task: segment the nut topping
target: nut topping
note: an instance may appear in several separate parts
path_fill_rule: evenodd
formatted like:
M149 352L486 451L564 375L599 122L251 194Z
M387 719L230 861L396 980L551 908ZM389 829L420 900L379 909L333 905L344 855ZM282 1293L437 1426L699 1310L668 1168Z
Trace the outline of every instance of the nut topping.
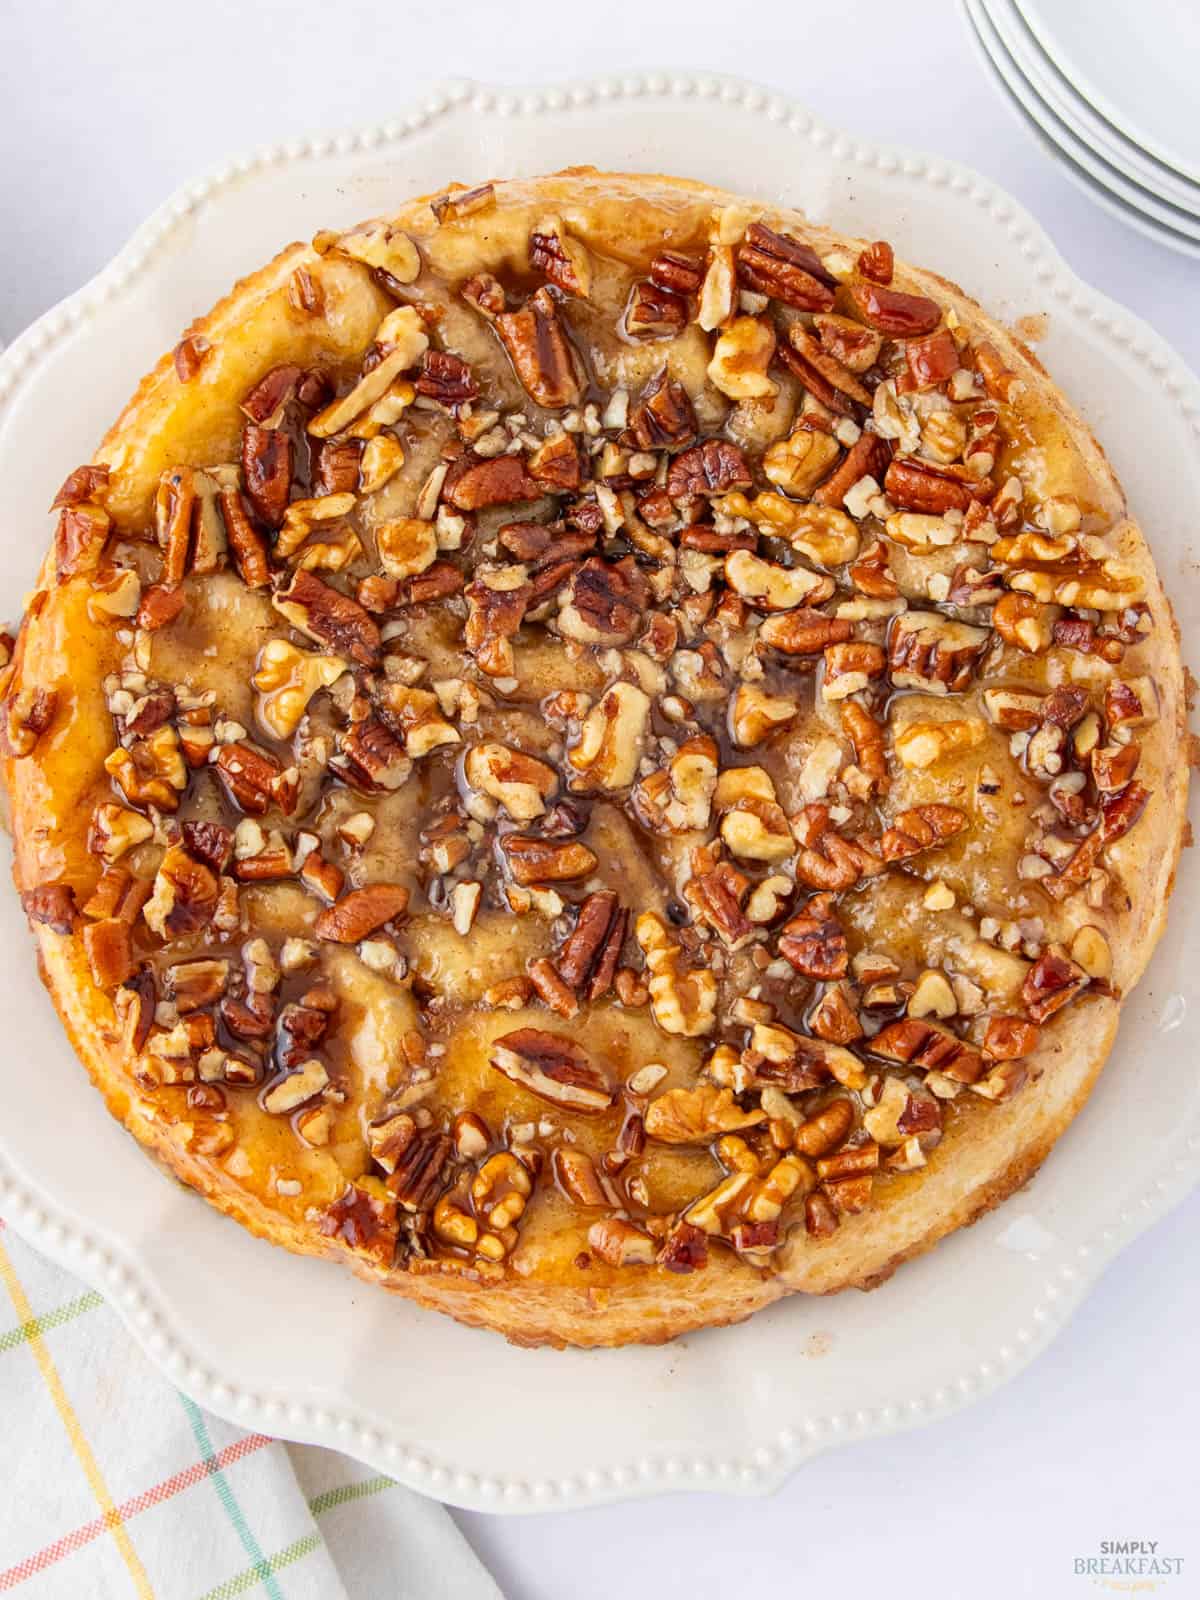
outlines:
M529 1028L523 1028L497 1038L491 1046L490 1064L519 1086L556 1106L583 1114L596 1113L607 1109L615 1099L614 1090L583 1049L567 1036Z

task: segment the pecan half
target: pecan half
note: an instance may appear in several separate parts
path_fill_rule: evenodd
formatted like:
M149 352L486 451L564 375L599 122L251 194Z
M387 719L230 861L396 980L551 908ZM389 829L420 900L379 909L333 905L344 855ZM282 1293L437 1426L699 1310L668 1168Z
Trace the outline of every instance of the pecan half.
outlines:
M670 249L662 249L652 259L649 269L650 280L659 287L685 297L699 293L704 277L704 268L702 260Z
M580 1046L567 1036L541 1030L524 1028L496 1038L491 1047L490 1064L517 1085L561 1108L584 1114L605 1111L615 1100L615 1090Z
M518 379L535 403L551 410L576 405L581 397L574 355L560 318L558 305L548 287L539 288L517 312L504 310L504 293L495 279L486 274L469 281L463 288L463 295L491 321L513 364Z
M386 923L403 914L409 902L409 891L399 884L377 883L349 891L337 902L320 913L315 922L314 931L318 938L344 944L357 943Z
M612 986L627 928L628 917L614 891L604 890L591 894L581 903L575 927L557 955L555 966L560 978L574 991L594 1001L608 993Z
M813 491L813 500L820 504L837 508L843 507L846 493L866 475L880 481L884 477L891 457L891 450L888 442L875 433L863 432L831 474Z
M845 976L848 968L848 948L845 933L833 910L832 895L823 894L812 897L781 929L778 942L779 953L802 975L824 981L839 979Z
M245 812L252 815L264 815L274 805L289 815L294 808L297 796L297 782L294 772L285 769L275 757L246 743L233 742L220 746L215 765L215 769L231 799Z
M879 842L880 853L886 862L906 860L926 849L939 845L961 833L968 825L966 814L957 808L936 803L930 803L901 812L884 832Z
M646 386L629 417L628 442L642 451L652 451L662 448L677 449L690 442L697 432L697 422L689 395L682 385L670 380L668 369L664 369Z
M247 586L252 588L265 587L271 580L271 568L265 541L250 520L243 496L236 488L226 487L219 491L218 499L229 545L239 575Z
M846 285L849 298L860 318L872 329L890 336L904 338L932 333L941 320L941 308L926 296L908 294L866 279L861 279Z
M854 625L848 620L832 618L813 608L803 607L789 612L767 617L759 628L757 639L759 645L790 655L818 655L829 646L851 640Z
M1077 996L1090 983L1087 973L1060 949L1050 946L1041 955L1026 975L1022 988L1022 997L1029 1015L1037 1023L1043 1022Z
M650 281L640 280L634 284L625 313L624 325L629 336L638 339L659 339L672 338L681 333L687 322L687 303L681 296Z
M617 644L630 641L639 631L648 596L647 584L631 556L616 563L592 556L576 570L569 583L558 618L559 631L567 637L585 643Z
M868 1043L867 1049L884 1060L903 1063L927 1071L937 1071L958 1082L974 1083L983 1070L983 1060L979 1051L966 1044L947 1029L922 1019L905 1018L885 1025Z
M949 510L966 511L975 497L971 487L911 459L897 456L889 463L883 480L885 492L899 506L919 513L940 516Z
M414 386L418 393L452 410L457 407L478 397L478 385L468 363L453 353L428 349L423 356L420 372Z
M950 620L937 613L910 611L897 617L892 625L888 645L888 671L896 687L919 688L942 694L963 692L970 683L975 665L990 639L987 630Z
M282 430L262 427L249 421L242 431L241 461L245 493L255 512L267 527L278 527L288 506L293 472L293 447L290 435Z
M529 475L520 456L508 454L476 461L466 466L445 491L445 498L460 511L472 511L495 505L538 499L543 491L539 484Z
M598 859L593 851L578 840L556 841L533 837L510 834L502 838L500 846L514 880L520 885L525 886L543 883L572 881L590 874L598 864Z
M806 311L826 311L833 307L836 281L825 268L816 252L803 242L758 223L751 223L736 252L738 280L745 287Z
M710 439L683 452L672 461L667 478L667 492L676 503L689 503L751 485L752 479L749 467L739 447L727 441Z
M302 569L293 572L273 596L273 605L290 623L309 638L328 645L338 654L346 655L363 666L376 666L381 650L381 637L377 625L365 609L353 599Z

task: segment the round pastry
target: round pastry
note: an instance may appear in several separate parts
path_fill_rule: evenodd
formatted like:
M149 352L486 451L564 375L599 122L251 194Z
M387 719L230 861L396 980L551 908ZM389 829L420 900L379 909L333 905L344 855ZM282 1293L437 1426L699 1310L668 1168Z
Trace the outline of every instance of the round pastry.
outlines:
M18 884L65 1029L114 1115L179 1177L266 1240L333 1258L425 1305L529 1343L624 1344L741 1318L785 1294L869 1286L1024 1183L1085 1100L1162 926L1185 814L1182 673L1171 609L1102 451L1030 353L951 283L786 211L674 179L581 172L445 192L363 226L291 246L198 321L144 381L94 457L62 485L57 534L15 644L3 705Z

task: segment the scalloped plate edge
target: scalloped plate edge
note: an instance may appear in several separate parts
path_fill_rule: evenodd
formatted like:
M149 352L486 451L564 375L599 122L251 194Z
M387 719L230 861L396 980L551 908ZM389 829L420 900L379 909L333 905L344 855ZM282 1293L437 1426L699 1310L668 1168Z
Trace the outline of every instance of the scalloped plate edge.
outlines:
M922 1395L878 1409L807 1418L743 1456L640 1457L625 1464L534 1482L460 1470L349 1407L314 1405L261 1388L252 1392L204 1367L184 1328L172 1321L145 1265L57 1206L53 1196L8 1157L0 1127L0 1211L20 1236L103 1293L145 1352L183 1392L236 1425L349 1452L415 1490L468 1509L521 1513L582 1507L642 1495L697 1489L752 1494L771 1492L802 1463L834 1444L892 1433L953 1414L1021 1371L1060 1332L1103 1271L1128 1243L1181 1202L1200 1179L1200 1129L1180 1138L1183 1151L1120 1214L1099 1219L1089 1237L1046 1283L1025 1327L999 1346L998 1356ZM213 195L261 169L400 144L440 119L466 111L524 118L607 102L700 98L738 106L807 141L834 161L849 161L963 193L1006 228L1040 286L1065 308L1088 319L1098 335L1145 363L1200 440L1200 384L1170 344L1140 319L1079 279L1067 266L1037 222L1013 198L966 167L875 142L859 141L826 126L786 95L728 76L663 71L511 91L457 80L435 89L416 106L380 126L260 148L182 186L139 227L107 267L33 323L0 357L0 418L42 356L101 307L131 289L176 229Z

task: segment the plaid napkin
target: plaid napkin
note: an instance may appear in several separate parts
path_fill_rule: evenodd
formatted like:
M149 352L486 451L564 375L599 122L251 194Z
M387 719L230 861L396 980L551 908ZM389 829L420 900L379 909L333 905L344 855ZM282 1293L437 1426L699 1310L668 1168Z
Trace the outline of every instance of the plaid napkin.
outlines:
M198 1409L150 1364L101 1297L37 1255L0 1222L0 1423L8 1465L0 1505L0 1594L11 1590L30 1600L152 1600L230 1600L243 1595L277 1600L503 1600L444 1508L333 1452L248 1434Z

